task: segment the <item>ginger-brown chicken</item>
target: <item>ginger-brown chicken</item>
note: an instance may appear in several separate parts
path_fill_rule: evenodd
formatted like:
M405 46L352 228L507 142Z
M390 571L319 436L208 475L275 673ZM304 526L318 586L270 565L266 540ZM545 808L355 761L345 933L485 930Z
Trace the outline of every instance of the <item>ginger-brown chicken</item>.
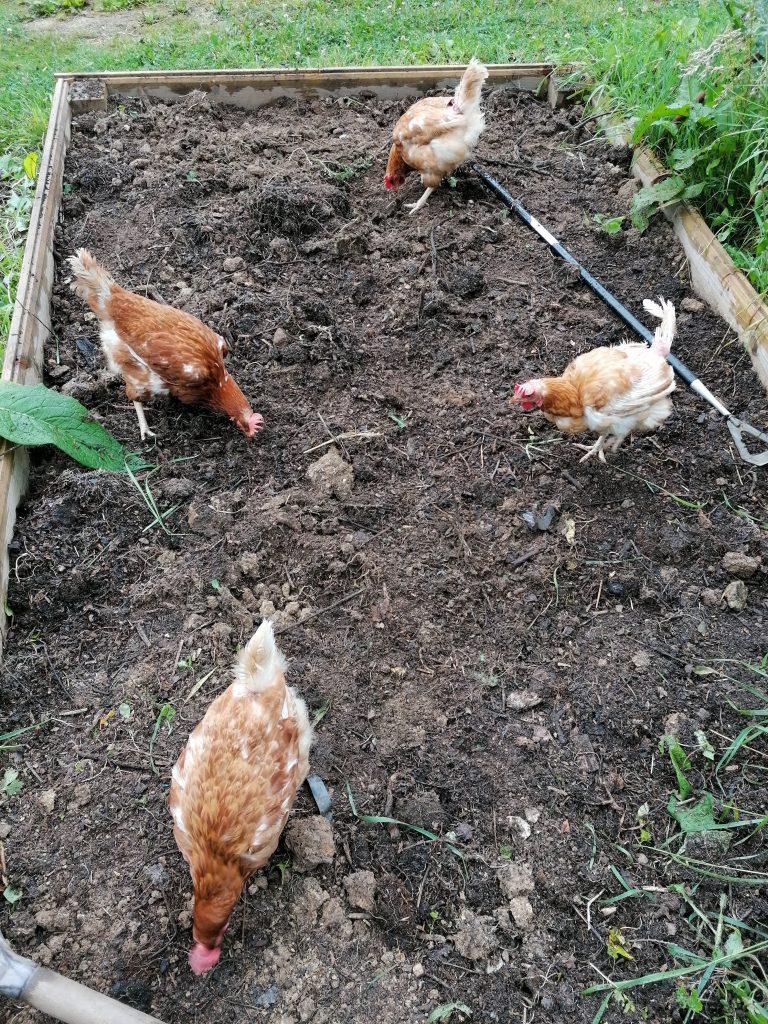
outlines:
M600 347L580 355L567 366L561 377L535 379L515 386L512 403L520 405L525 412L539 409L560 430L567 433L591 431L599 435L597 442L586 450L582 462L596 454L605 462L604 446L615 452L630 433L651 431L660 426L672 413L672 404L669 397L675 386L673 370L666 361L676 330L675 306L661 297L660 305L650 300L643 301L645 310L661 320L651 345L628 343L613 347Z
M473 59L466 69L452 97L426 97L413 104L396 123L384 181L385 188L392 191L404 184L407 175L413 170L418 171L426 190L416 204L408 204L412 215L423 207L431 193L471 154L484 128L484 116L480 106L482 84L488 76L487 68Z
M122 289L86 249L79 249L76 255L68 258L75 276L72 287L89 305L99 320L102 346L109 368L124 378L127 397L134 403L142 440L155 434L148 427L142 403L154 395L171 395L185 404L201 406L226 415L249 438L263 428L264 422L260 414L255 413L223 364L227 349L225 340L192 315Z
M284 681L285 660L276 645L271 624L265 620L239 656L234 682L213 703L193 731L173 770L169 801L177 844L190 869L194 890L193 943L188 960L194 974L202 974L219 962L221 942L234 906L248 877L266 863L276 848L298 790L307 775L312 732L304 702Z

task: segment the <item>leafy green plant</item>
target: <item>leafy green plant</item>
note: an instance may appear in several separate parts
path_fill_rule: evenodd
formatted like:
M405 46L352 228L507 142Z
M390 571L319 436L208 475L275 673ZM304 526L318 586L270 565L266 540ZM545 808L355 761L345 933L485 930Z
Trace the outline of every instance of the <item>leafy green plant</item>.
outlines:
M39 18L48 17L59 14L71 15L83 9L86 5L87 0L32 0L29 6L30 14L34 17Z
M91 469L123 472L141 468L143 464L139 457L126 452L120 443L96 421L90 418L88 411L76 400L39 384L30 387L3 380L0 384L0 436L12 443L27 446L54 445L81 464Z
M607 217L600 214L593 214L593 222L605 233L611 235L619 233L622 229L625 218L624 216Z

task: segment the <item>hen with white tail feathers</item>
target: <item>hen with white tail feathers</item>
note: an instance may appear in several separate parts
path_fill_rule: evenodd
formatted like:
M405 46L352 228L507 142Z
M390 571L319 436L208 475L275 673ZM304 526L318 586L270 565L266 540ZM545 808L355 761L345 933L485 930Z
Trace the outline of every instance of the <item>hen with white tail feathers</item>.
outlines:
M659 304L652 300L643 301L646 311L660 320L652 344L627 343L613 347L600 347L579 356L568 365L561 376L535 379L515 386L512 402L527 412L539 409L558 429L566 433L592 432L599 435L596 443L587 449L582 462L597 454L601 461L605 461L604 448L615 451L631 433L656 430L670 415L673 408L669 396L675 388L674 373L667 360L676 331L675 305L660 297Z
M418 202L410 205L410 213L414 214L423 207L429 196L445 177L451 174L470 156L484 128L484 116L480 106L482 86L488 75L487 67L472 59L452 96L426 97L413 104L400 118L393 129L393 142L390 152L384 181L385 189L392 190L399 188L411 171L418 171L426 190Z
M234 682L213 701L201 722L195 727L173 770L169 802L177 845L189 866L194 890L193 945L188 958L193 973L202 974L217 963L227 923L247 877L266 864L276 848L298 790L307 776L312 731L303 699L285 683L286 661L276 644L271 624L265 620L240 654L234 670Z

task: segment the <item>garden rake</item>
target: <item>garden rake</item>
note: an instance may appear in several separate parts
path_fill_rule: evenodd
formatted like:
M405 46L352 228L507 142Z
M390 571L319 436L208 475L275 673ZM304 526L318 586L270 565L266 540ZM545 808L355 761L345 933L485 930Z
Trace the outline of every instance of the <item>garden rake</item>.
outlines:
M539 235L558 256L578 270L582 279L624 322L650 346L655 336L610 292L579 263L572 254L495 179L477 164L472 164L472 169L492 192L527 225ZM743 461L755 466L768 466L768 434L734 415L723 403L718 400L690 369L671 353L666 359L679 377L725 419L739 454ZM763 451L756 453L749 452L744 439L745 434L762 442L767 447Z

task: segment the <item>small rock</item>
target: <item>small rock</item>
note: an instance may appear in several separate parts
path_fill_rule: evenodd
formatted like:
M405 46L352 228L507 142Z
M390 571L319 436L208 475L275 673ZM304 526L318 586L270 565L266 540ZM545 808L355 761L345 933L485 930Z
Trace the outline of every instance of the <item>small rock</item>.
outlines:
M280 991L277 985L274 984L261 991L252 992L250 997L252 1005L259 1008L269 1009L279 1001L280 997Z
M49 813L53 811L55 806L56 794L54 789L49 789L44 791L39 795L38 800L39 804Z
M516 925L522 931L529 931L533 923L534 915L532 906L529 900L521 896L510 899L510 914Z
M67 932L71 923L71 916L69 911L65 908L59 908L55 910L41 910L35 914L35 921L38 926L46 931L62 933Z
M60 364L49 368L48 375L53 381L62 381L62 382L70 377L72 372L72 368L64 364Z
M162 486L162 492L165 497L174 500L182 500L191 497L199 488L199 483L187 478L174 478L163 481Z
M322 889L316 878L310 877L298 880L296 884L296 892L292 912L295 920L305 926L315 926L319 910L329 899L329 893Z
M244 265L244 259L241 257L229 257L223 260L222 266L225 273L233 273L241 269Z
M11 827L8 822L2 821L0 824L0 840L7 838L11 831Z
M333 495L339 500L345 500L351 495L354 481L354 474L352 466L342 459L337 449L332 447L329 451L308 468L306 475L315 488L323 494Z
M700 595L701 603L706 607L714 608L720 605L722 597L719 591L711 589L703 589Z
M745 554L737 551L730 551L723 556L722 563L723 569L732 575L742 580L749 579L760 568L760 559Z
M334 932L334 935L349 939L353 933L353 924L347 917L342 904L338 898L333 897L327 901L323 908L320 916L321 924L323 927Z
M533 892L535 887L532 870L528 863L511 861L502 865L497 869L496 876L504 896L510 901L515 898Z
M532 831L531 826L524 818L517 816L513 816L509 819L511 823L521 837L522 838L527 840L530 836Z
M748 592L745 583L741 580L735 580L727 585L723 593L723 597L727 605L731 610L740 611L746 607L748 599Z
M640 670L644 670L650 667L651 663L651 659L647 652L643 651L639 651L632 656L632 661L636 668Z
M343 883L347 898L351 906L369 912L373 912L375 908L375 900L376 880L374 874L369 870L362 870L351 873L343 879Z
M306 872L322 864L331 864L335 855L335 847L331 825L326 819L319 815L292 820L285 829L285 842L293 857L293 869L298 872Z
M423 790L397 799L395 805L396 817L401 821L424 828L439 828L445 821L445 811L441 803L439 795L433 790Z
M683 712L673 712L664 720L664 730L665 734L679 739L684 736L690 725L689 720Z
M542 703L543 697L539 694L533 691L527 690L518 690L509 693L506 700L506 706L510 709L518 712L530 709Z
M240 568L244 575L256 578L260 578L261 557L255 552L245 552L240 556L239 564Z
M168 874L165 866L159 863L147 865L143 868L143 873L147 876L154 886L160 889L166 888L168 881Z
M463 914L461 922L463 926L456 934L451 937L457 952L466 959L473 961L485 959L498 947L498 941L495 933L496 929L496 923L492 917L476 915L467 910Z
M681 300L680 306L683 311L690 313L697 313L703 311L705 308L705 304L696 298L690 297L686 297Z
M415 963L412 968L412 972L414 976L418 978L422 977L425 973L425 969L422 963Z
M288 343L289 339L288 335L284 329L279 326L275 331L273 338L273 344L278 347Z
M314 1015L317 1009L315 1001L310 996L306 996L298 1005L298 1009L300 1021L305 1022L310 1020Z

